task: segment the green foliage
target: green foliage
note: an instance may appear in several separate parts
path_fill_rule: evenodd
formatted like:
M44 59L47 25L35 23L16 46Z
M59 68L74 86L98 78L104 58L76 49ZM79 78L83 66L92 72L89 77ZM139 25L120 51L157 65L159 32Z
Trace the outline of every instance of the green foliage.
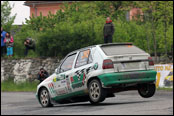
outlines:
M107 16L110 16L115 26L115 32L113 36L113 42L131 42L146 51L152 54L155 52L155 46L158 53L165 53L166 47L164 43L166 38L167 44L167 51L170 52L173 41L173 7L170 6L174 3L169 2L165 4L171 8L166 8L164 12L163 7L164 9L163 3L166 1L152 1L154 2L145 1L141 2L137 1L120 1L116 2L112 1L97 1L93 2L75 2L69 6L67 2L61 7L65 10L58 10L54 16L50 11L47 17L41 14L37 17L32 16L29 20L26 21L27 24L22 27L21 31L16 34L15 39L15 52L17 56L23 56L24 52L24 48L23 41L28 37L32 37L36 42L36 53L32 53L31 56L56 56L63 57L68 53L74 50L91 45L103 43L103 28ZM138 7L143 9L144 15L144 21L137 20L139 21L126 21L126 12L134 7ZM163 16L167 11L167 19ZM164 22L166 22L168 26L164 26ZM154 45L154 40L156 40L156 45ZM165 33L167 34L165 38Z
M157 91L171 91L172 93L173 89L174 88L170 88L160 87L162 88L157 88Z
M1 82L1 91L9 92L16 91L14 92L21 91L19 92L23 91L27 92L25 91L31 92L29 91L35 92L38 84L39 84L39 81L33 82L27 82L29 81L17 84L14 83L12 79L9 79L9 80Z
M23 26L20 31L15 34L14 39L14 56L17 57L24 57L24 52L25 48L24 43L25 39L29 37L33 38L36 42L36 45L38 41L36 40L38 39L36 39L39 33L40 32L37 32L29 28L28 25L23 25ZM29 51L29 52L30 57L34 56L32 57L38 56L37 54L32 52L33 51ZM30 53L31 53L33 54L30 55Z
M3 3L1 5L1 26L3 26L4 30L9 31L11 30L11 27L13 23L16 16L16 13L14 16L10 16L11 12L11 10L13 7L12 5L11 7L8 1L3 1Z
M173 1L144 1L142 2L137 2L138 7L142 7L143 11L145 14L145 21L143 22L149 23L152 25L146 28L150 30L151 30L152 38L154 44L153 45L154 48L153 53L155 53L157 56L157 53L165 54L166 57L169 52L171 55L173 46L172 44L173 42L173 33L170 32L173 31Z

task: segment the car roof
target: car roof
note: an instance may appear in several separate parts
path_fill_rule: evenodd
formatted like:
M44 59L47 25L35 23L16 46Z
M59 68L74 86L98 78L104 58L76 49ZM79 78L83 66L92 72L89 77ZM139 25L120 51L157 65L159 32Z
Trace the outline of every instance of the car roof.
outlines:
M134 45L131 43L110 43L106 44L100 44L89 46L82 48L76 50L71 52L68 54L66 55L68 56L73 54L79 51L82 51L86 49L92 48L98 46L102 47L107 46L120 45Z
M78 49L69 53L68 55L74 54L75 53L79 51L84 51L82 50L88 49L94 47L96 47L96 45L91 45L93 46L89 46L82 48Z
M107 44L100 44L101 47L107 46L120 45L134 45L131 43L109 43Z

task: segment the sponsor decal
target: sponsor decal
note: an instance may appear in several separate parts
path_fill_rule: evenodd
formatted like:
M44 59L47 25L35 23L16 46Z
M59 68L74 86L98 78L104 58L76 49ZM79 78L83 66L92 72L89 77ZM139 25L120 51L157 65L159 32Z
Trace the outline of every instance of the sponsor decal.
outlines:
M54 86L54 84L53 83L49 83L48 86L49 89L51 93L55 93Z
M54 77L53 80L53 82L56 82L62 80L60 78L56 77Z
M83 52L83 54L82 59L87 58L88 58L90 51L91 50L87 50Z
M69 92L73 91L71 90L69 78L66 78L67 90Z
M61 74L60 76L62 81L63 78L64 80L66 76L65 75L65 74Z
M65 93L67 93L67 89L65 88L63 89L58 89L55 91L57 95L67 94Z
M83 85L83 83L75 83L77 84L73 84L72 87L73 89L82 87Z
M156 85L157 89L159 87L165 87L169 88L167 87L173 88L173 64L157 64L155 65L154 66L155 70L157 71L156 80Z
M66 90L61 90L60 89L59 94L63 94L67 93Z
M57 76L53 78L53 82L55 82L60 81L65 79L65 75L63 74L61 75L59 76L61 77L57 77Z
M70 77L71 82L75 82L74 81L73 77Z
M56 78L57 77L53 78L53 82L56 82L57 81Z
M75 76L71 77L70 78L71 84L72 82L72 87L73 89L83 87L85 84L86 75L94 69L97 70L98 66L98 63L95 63L95 65L87 68L81 69L83 70L78 70L75 72Z
M61 83L66 83L66 80L61 80Z
M82 79L83 86L85 83L85 79L86 77L84 72L83 77L83 81Z
M75 88L79 88L83 86L84 86L86 77L85 73L83 73L79 76L75 75L76 76L71 77L72 88L75 89Z
M94 70L97 70L98 68L98 63L95 63L93 67Z

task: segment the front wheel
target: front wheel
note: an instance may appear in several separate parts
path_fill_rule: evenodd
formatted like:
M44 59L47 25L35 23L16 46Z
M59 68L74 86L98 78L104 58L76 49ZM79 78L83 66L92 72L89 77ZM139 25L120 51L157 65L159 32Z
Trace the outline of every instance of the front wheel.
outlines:
M156 89L156 88L155 84L140 84L142 85L138 85L138 93L139 93L141 97L146 98L152 97L155 93Z
M90 101L92 104L96 104L105 100L106 94L106 92L104 88L102 88L100 81L96 79L92 80L89 84L88 91L89 89L89 95Z
M47 89L45 88L44 88L40 91L39 98L40 102L43 108L44 107L49 107L53 106L51 103L49 93Z

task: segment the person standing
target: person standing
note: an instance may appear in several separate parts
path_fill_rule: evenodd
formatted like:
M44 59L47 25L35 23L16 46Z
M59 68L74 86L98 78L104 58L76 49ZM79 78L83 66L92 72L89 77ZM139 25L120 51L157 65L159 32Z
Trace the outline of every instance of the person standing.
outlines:
M106 21L106 25L105 23L103 30L104 38L104 43L112 43L112 37L114 33L115 29L114 30L114 26L111 19L109 18L111 17L107 17Z
M1 55L2 57L5 53L5 50L6 46L4 42L5 37L6 33L3 29L3 27L1 27Z
M7 32L5 37L4 42L6 45L7 51L7 55L8 57L12 57L13 53L13 48L14 40L12 36L11 36L9 32Z

